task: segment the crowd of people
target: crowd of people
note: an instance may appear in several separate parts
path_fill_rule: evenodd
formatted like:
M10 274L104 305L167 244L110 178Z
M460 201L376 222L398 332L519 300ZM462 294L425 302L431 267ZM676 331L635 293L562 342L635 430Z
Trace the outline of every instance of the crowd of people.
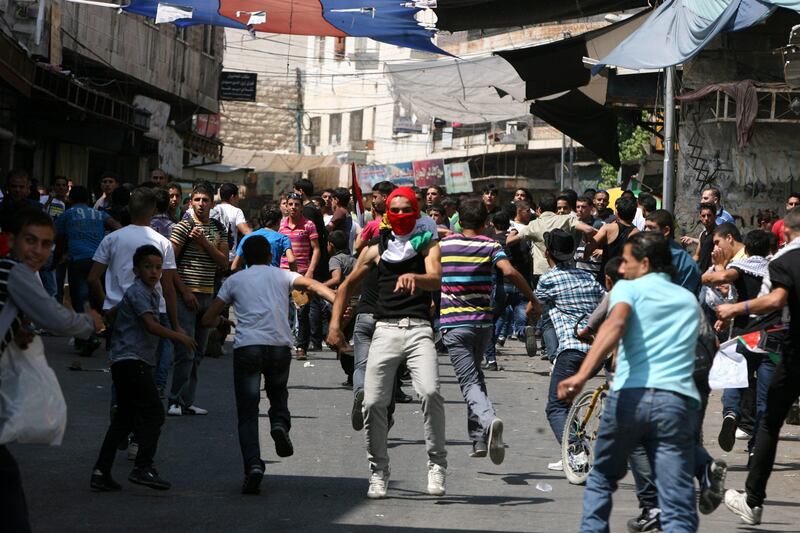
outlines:
M88 357L104 343L113 380L111 421L89 481L95 491L118 491L111 469L118 449L134 462L128 481L164 491L171 486L154 467L159 435L166 416L202 416L209 411L197 403L203 356L225 353L219 346L234 327L232 359L245 494L257 494L266 469L259 447L258 414L262 378L269 403L270 434L279 458L293 455L287 386L292 358L303 361L326 345L335 351L353 396L352 427L364 431L369 469L368 498L387 498L391 471L387 441L396 402L415 401L400 388L410 382L421 404L428 461L427 493L438 497L446 493L447 459L444 400L440 392L439 354L449 358L464 398L471 457L504 462L504 424L489 396L484 371L501 371L495 352L509 339L537 341L552 367L546 412L558 457L571 401L602 367L613 373L585 492L581 532L608 531L612 494L630 467L642 513L628 522L629 531L697 531L698 515L711 513L723 502L747 524L760 524L780 428L800 393L800 293L800 194L789 195L785 217L743 233L713 187L702 190L698 211L701 234L678 237L675 218L650 194L625 191L612 207L606 190L537 195L519 188L508 203L489 185L478 195L449 195L439 186L417 190L385 181L372 186L367 217L357 218L349 189L339 188L317 194L309 179L295 181L291 192L262 207L257 220L248 220L240 208L238 185L197 183L187 192L156 168L149 182L130 188L111 173L102 176L97 200L87 188L57 177L47 195L35 189L24 171L9 174L0 210L0 307L6 308L2 348L13 342L23 349L39 331L74 336L75 350ZM749 473L744 492L724 488L728 464L709 455L700 436L709 395L709 369L719 345L733 338L749 339L736 348L747 362L748 388L725 389L719 447L730 452L736 439L748 439ZM17 466L5 446L0 446L0 509L19 532L27 529L27 511ZM569 466L586 463L586 453L575 453ZM562 459L547 464L549 470L564 470Z

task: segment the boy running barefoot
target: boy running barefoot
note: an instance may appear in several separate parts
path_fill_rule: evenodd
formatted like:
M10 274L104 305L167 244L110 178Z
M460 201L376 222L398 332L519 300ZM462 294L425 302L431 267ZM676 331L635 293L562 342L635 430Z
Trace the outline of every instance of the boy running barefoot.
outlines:
M126 291L120 304L110 312L113 328L109 351L112 379L117 391L117 411L107 432L91 477L91 489L98 491L117 491L122 487L111 478L111 470L118 443L133 431L137 436L139 445L134 468L128 478L130 482L161 490L168 490L172 485L158 475L152 464L165 415L153 374L159 337L179 342L189 350L193 350L196 345L194 339L164 327L159 322L159 296L155 288L160 281L163 262L162 253L153 244L138 247L133 257L134 282Z

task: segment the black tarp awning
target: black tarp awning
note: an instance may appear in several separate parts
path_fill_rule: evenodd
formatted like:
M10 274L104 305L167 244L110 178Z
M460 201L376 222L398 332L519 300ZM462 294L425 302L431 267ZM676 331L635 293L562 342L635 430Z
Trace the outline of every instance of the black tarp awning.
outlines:
M645 7L649 5L648 0L501 0L438 0L438 7L434 9L438 19L436 26L439 30L452 31L512 27L585 17L622 10Z

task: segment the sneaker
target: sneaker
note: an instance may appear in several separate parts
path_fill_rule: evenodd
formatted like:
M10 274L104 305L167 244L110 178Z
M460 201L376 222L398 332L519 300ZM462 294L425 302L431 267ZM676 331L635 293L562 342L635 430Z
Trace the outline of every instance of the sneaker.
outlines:
M481 458L486 457L488 451L488 447L486 443L481 441L474 441L472 444L472 452L469 453L469 456L473 458Z
M183 412L183 411L180 405L176 404L171 404L168 409L167 411L167 415L170 416L182 416Z
M727 474L727 464L721 460L714 460L707 466L702 485L699 501L699 509L702 514L710 514L719 506L725 496L724 482Z
M484 370L494 371L498 371L503 369L499 366L497 362L487 362L483 367Z
M363 409L364 390L360 390L355 393L351 414L351 420L352 428L356 431L360 431L364 428Z
M519 338L517 334L513 334L507 338L512 341L516 341L520 339Z
M506 339L504 336L499 336L497 340L496 345L502 347L504 346Z
M313 343L309 345L308 351L312 351L317 352L322 351L322 345L320 344Z
M489 456L494 465L502 464L505 454L505 446L502 438L503 432L503 422L499 417L492 420L490 425L488 443Z
M735 440L735 433L737 424L736 415L729 413L724 416L724 417L718 437L718 441L720 448L729 453L733 449Z
M752 437L751 436L750 434L738 428L737 428L735 432L735 439L738 440L748 440Z
M548 463L547 468L548 470L555 471L563 471L563 464L562 460L560 460L552 463Z
M743 522L750 525L757 525L761 523L763 508L762 506L751 508L747 503L747 498L746 493L737 491L729 488L725 493L724 501L729 510L740 517Z
M122 488L120 484L114 481L109 473L103 473L100 469L95 469L91 476L90 485L92 490L100 492L105 492L120 491Z
M414 401L413 397L404 393L398 386L395 396L395 403L411 403Z
M157 471L152 467L145 467L143 468L135 467L131 472L128 479L131 483L142 485L159 490L167 490L171 488L171 484L167 481L159 477Z
M657 531L661 531L660 516L660 509L656 508L649 509L645 507L639 517L631 519L627 522L627 526L629 533L635 533Z
M271 429L270 434L275 444L276 453L280 457L287 457L292 456L294 452L292 443L289 437L288 430L281 426L276 426Z
M242 494L255 495L260 494L260 484L264 475L264 467L259 464L251 466L243 482L242 490Z
M367 497L371 499L382 499L386 498L389 478L389 471L375 471L370 475L369 482L369 486L367 494Z
M572 471L579 472L583 472L588 464L588 457L585 451L583 450L576 454L570 453L568 457L569 465Z
M131 441L127 448L127 459L130 461L135 461L138 453L139 448L138 443Z
M445 490L446 478L446 469L439 465L433 464L429 466L428 473L428 481L427 490L428 494L435 496L441 496L445 495L446 489Z
M295 355L296 353L296 360L300 361L304 361L307 360L307 355L306 351L302 348L296 348Z
M207 415L208 411L195 405L191 405L183 409L183 413L189 415Z

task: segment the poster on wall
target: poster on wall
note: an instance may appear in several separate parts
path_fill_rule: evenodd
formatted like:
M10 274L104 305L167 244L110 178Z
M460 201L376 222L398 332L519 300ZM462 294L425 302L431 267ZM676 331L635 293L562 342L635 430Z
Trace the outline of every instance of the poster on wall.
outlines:
M445 165L445 183L446 189L449 194L456 193L469 193L473 192L470 170L468 162L462 162Z
M442 185L444 180L444 161L440 159L433 160L413 161L413 167L416 186L421 188L436 185Z
M359 166L357 170L358 172L358 178L359 184L363 193L368 193L372 191L372 186L377 183L386 180L386 167L382 165L369 165L365 166Z
M395 185L399 187L400 186L412 187L415 185L413 164L410 162L406 162L402 163L395 163L386 165L386 175L388 180Z

